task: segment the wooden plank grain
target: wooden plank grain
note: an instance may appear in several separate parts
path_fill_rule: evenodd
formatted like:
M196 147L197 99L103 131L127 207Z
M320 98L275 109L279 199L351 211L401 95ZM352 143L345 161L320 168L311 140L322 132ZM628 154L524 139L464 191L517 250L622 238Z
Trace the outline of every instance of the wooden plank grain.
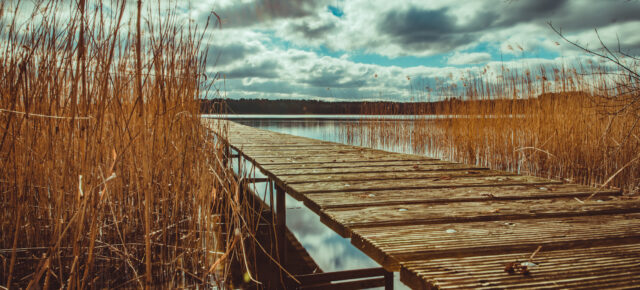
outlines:
M390 155L398 157L401 156L406 157L406 154L393 154L383 151L366 150L350 148L332 148L330 149L317 149L295 150L294 151L288 150L283 151L277 150L242 150L243 153L254 158L267 157L278 158L295 157L300 158L324 156L347 156L363 158L382 156ZM414 157L417 155L408 155Z
M323 144L320 140L306 139L291 139L279 140L279 137L274 136L269 138L262 139L250 138L241 138L237 137L229 138L229 143L235 148L240 149L245 148L245 145L252 144L260 144L264 147L283 146L319 146Z
M640 211L640 201L636 200L631 201L610 197L608 201L594 200L583 202L579 202L573 199L512 200L500 200L473 202L462 202L429 204L425 203L376 206L349 208L325 209L324 212L331 222L348 229L367 227L374 227L398 225L448 223L478 221L509 220L556 217L587 216L610 214L635 213Z
M272 152L279 153L304 154L310 152L318 152L322 151L327 152L334 152L342 150L347 151L361 151L366 149L359 147L349 146L345 145L327 144L313 144L304 146L293 145L265 146L244 146L241 148L244 153L250 155L262 155L271 154Z
M306 163L311 163L325 166L328 165L332 165L335 163L347 163L351 162L355 163L389 161L427 161L431 159L419 156L404 156L381 154L379 155L371 155L362 157L357 155L343 155L321 156L303 156L281 157L262 157L250 158L262 165L267 165L288 164L294 166Z
M409 203L443 203L473 201L510 200L525 199L562 198L572 197L585 198L595 193L594 199L620 194L620 190L597 189L585 186L572 184L553 184L551 185L512 185L488 187L478 187L436 188L397 190L393 189L385 190L373 190L367 191L312 193L306 195L315 207L325 209L387 205L399 205Z
M365 162L343 162L339 163L335 162L328 162L323 164L313 163L302 163L290 164L286 163L274 164L261 164L262 167L271 172L280 175L277 171L285 171L289 173L283 175L296 175L299 170L318 171L334 169L339 171L342 170L359 170L359 168L372 168L372 170L379 170L386 167L396 166L424 168L428 168L434 166L447 166L453 163L429 158L421 160L368 160Z
M424 189L428 188L463 187L488 187L508 185L537 185L560 184L563 182L543 178L527 176L492 176L488 177L468 177L446 178L438 177L419 179L404 179L400 178L392 180L370 180L319 182L299 183L287 185L290 189L302 194L332 192L347 192L368 190L401 189Z
M503 176L516 175L513 173L509 173L501 171L485 170L464 169L462 170L431 171L400 171L364 173L360 172L336 174L321 174L280 176L282 180L289 184L303 183L320 182L351 181L383 180L388 179L411 179L446 178L478 177Z
M532 252L521 252L517 253L423 260L418 260L402 263L401 280L413 289L422 289L439 288L443 289L456 288L481 289L498 287L503 288L578 288L591 287L600 289L614 287L637 287L640 283L640 244L620 245L549 251L543 248L536 255L532 261L538 266L530 268L530 275L510 274L504 270L507 263L528 261Z
M405 163L395 164L393 163L380 165L372 164L365 164L361 166L341 167L325 167L303 168L292 168L284 166L280 167L273 167L276 169L271 169L272 167L268 167L273 174L281 177L301 175L335 175L359 173L384 173L393 172L397 173L408 172L420 172L443 171L459 171L464 170L468 171L479 170L487 170L487 168L468 165L459 163L443 162L420 164L415 163L417 162L403 162Z
M449 257L459 257L489 254L503 254L521 251L532 252L540 245L549 250L580 248L604 245L613 245L640 242L640 214L628 214L624 215L610 215L605 218L594 218L589 216L519 220L434 224L364 228L353 229L351 240L354 245L389 270L399 270L399 263L413 260Z

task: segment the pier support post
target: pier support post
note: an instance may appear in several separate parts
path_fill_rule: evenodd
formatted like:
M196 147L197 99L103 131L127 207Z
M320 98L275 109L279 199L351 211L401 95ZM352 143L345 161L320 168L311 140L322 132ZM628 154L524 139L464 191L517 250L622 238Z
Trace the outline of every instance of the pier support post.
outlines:
M286 211L285 190L276 184L276 215L277 213L276 222L277 222L276 227L277 247L281 265L284 267L286 264L286 234Z
M393 290L394 288L394 277L393 272L388 272L388 271L384 274L385 282L385 290Z

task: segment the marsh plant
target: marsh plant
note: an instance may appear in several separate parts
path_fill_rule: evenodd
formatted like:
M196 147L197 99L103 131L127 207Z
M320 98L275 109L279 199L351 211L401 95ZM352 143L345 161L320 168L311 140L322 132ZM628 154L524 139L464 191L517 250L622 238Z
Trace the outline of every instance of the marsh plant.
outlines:
M115 1L52 1L2 1L0 8L0 213L0 284L4 287L84 288L91 287L180 287L226 283L230 261L236 254L249 220L243 218L245 208L234 196L239 194L240 187L223 161L224 147L200 121L198 100L212 81L205 78L207 27L180 19L176 4Z
M611 51L603 44L602 50L588 51L592 57L583 63L577 63L574 67L545 65L535 68L515 68L501 67L494 76L486 72L492 68L486 67L480 74L469 74L441 82L437 88L422 93L429 99L447 98L430 105L416 103L412 125L399 126L396 122L372 122L364 120L343 132L345 139L365 145L394 144L404 146L412 151L450 160L505 170L597 186L622 188L626 193L637 193L640 189L640 84L638 59L619 51ZM393 113L393 108L371 105L365 110L373 115ZM435 118L423 118L422 115L436 115Z

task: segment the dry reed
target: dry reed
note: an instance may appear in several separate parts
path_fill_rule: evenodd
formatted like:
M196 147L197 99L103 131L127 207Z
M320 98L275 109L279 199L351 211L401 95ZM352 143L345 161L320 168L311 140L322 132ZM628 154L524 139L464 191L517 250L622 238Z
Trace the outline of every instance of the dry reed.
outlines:
M478 75L466 75L457 80L450 80L449 85L441 85L436 91L423 93L430 98L436 98L430 94L450 97L446 100L429 106L416 105L415 115L438 115L436 120L418 117L412 120L412 126L398 126L397 122L369 122L365 120L343 132L346 139L365 145L387 144L404 146L414 152L425 153L449 160L485 166L492 168L565 180L589 185L617 187L628 193L637 193L640 189L640 115L639 78L632 73L638 71L638 62L628 58L628 70L605 63L588 62L575 68L543 66L534 71L503 68L496 78L486 73ZM370 114L389 114L389 107L379 108L367 108Z
M242 189L228 165L224 165L224 145L200 123L198 98L208 84L203 78L206 62L206 50L203 39L207 28L181 24L173 9L129 4L124 1L80 1L1 2L0 12L0 193L0 285L7 287L47 288L128 287L183 287L226 283L231 260L236 255L247 228L253 228L251 219L244 218L248 209L235 198Z

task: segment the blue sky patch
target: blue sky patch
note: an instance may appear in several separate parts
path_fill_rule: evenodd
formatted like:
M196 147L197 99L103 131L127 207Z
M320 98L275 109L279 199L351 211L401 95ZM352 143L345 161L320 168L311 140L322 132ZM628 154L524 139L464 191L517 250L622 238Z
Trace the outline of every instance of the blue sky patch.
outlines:
M329 4L328 9L333 15L338 17L342 17L344 14L343 10L340 9L340 8L330 5Z
M446 64L443 57L444 54L440 54L429 56L422 57L420 56L403 56L392 58L376 54L357 53L353 53L349 59L356 63L371 64L386 66L396 66L404 68L419 66L442 66Z

